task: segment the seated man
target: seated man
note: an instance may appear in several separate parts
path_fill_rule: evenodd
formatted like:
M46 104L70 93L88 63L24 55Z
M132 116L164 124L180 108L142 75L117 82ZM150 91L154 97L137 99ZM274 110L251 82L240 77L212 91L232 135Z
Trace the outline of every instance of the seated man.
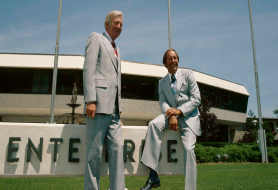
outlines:
M186 190L196 190L196 179L197 175L196 160L194 151L196 139L196 135L201 136L201 131L198 108L201 102L200 99L200 93L195 79L193 73L190 69L178 69L179 56L174 49L170 49L165 52L163 59L163 63L168 70L168 74L159 81L159 102L162 112L163 113L149 123L147 134L146 136L144 150L142 156L141 162L145 165L150 168L150 174L145 186L140 189L143 190L147 190L161 186L157 171L162 139L162 133L165 129L169 129L175 131L179 129L184 149L184 163L185 185Z

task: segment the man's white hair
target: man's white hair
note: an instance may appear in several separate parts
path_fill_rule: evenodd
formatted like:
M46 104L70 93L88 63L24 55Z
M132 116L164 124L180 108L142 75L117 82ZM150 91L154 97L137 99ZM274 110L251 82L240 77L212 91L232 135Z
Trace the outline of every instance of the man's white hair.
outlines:
M106 24L107 22L110 26L112 19L116 16L118 16L123 17L123 13L120 11L115 10L110 12L109 12L106 17L105 19L104 26L106 30Z

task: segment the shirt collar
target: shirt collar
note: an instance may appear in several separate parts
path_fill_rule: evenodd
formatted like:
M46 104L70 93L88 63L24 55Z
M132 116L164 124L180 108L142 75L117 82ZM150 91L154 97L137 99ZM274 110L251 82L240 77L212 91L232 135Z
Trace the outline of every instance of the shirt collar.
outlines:
M109 34L105 31L105 33L107 37L107 39L111 42L113 42L112 39Z
M171 84L172 78L171 80L172 73L171 75L168 71L168 74L170 82ZM177 75L178 77L177 72L178 74L178 68L176 72L174 75L177 81Z

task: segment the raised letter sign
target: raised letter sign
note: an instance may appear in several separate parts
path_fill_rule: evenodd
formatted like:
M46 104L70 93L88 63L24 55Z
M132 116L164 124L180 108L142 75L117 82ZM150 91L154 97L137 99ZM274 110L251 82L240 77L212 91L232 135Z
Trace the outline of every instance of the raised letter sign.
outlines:
M58 145L58 142L61 142L59 143L63 142L63 139L61 138L50 138L50 142L54 142L54 149L53 162L56 162L57 160Z
M13 145L13 141L21 141L21 138L19 137L10 137L9 140L8 149L7 162L18 162L19 158L16 158L16 155L15 158L12 158L12 152L17 152L19 148L20 147L14 147Z
M135 148L135 143L131 140L124 140L124 162L127 162L127 157L132 161L130 162L135 162L134 157L133 159L133 155ZM131 145L131 149L129 152L127 149L127 145L129 142L132 146Z
M78 152L78 148L73 148L73 143L78 142L78 143L80 142L80 138L70 138L69 145L69 149L68 162L79 162L79 158L73 158L72 156L73 152Z
M171 153L175 153L176 151L176 149L171 149L171 145L173 144L177 144L177 140L168 140L167 143L168 158L168 162L176 162L179 160L177 158L173 159L171 157Z
M31 148L40 161L41 162L42 162L42 158L43 146L43 138L40 138L40 143L37 150L37 148L36 148L30 139L31 138L28 138L28 142L27 155L27 162L30 162L31 154L32 150L31 152Z

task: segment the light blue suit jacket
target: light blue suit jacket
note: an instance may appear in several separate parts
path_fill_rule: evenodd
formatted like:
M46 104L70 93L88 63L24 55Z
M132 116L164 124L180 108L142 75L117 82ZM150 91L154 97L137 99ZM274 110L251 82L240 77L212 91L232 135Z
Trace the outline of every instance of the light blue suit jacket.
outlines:
M117 48L118 59L115 57L114 50L110 42L107 38L105 32L101 34L93 32L88 38L85 50L85 58L83 70L84 102L85 100L84 113L86 115L86 102L96 102L96 113L112 114L115 105L115 101L117 95L118 97L118 105L120 113L121 111L121 60L120 51L118 47Z
M177 81L176 88L177 86L175 97L171 89L171 86L168 74L163 78L159 82L159 101L162 114L166 115L166 112L170 107L182 110L183 115L182 118L195 134L195 135L199 136L201 135L201 131L199 115L198 106L200 105L201 101L199 89L194 76L192 70L188 69L177 69Z

